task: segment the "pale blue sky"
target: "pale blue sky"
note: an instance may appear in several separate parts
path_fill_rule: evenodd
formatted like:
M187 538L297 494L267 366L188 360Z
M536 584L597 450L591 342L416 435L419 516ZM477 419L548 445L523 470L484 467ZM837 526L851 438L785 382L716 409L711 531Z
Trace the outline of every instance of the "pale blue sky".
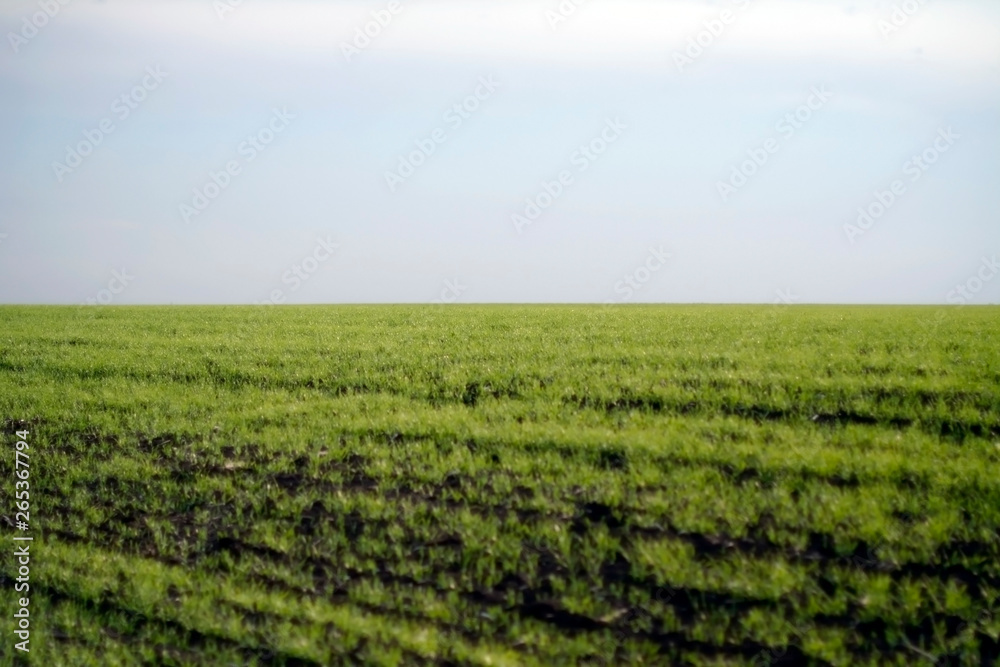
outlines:
M41 11L39 1L7 0L0 13L0 303L249 303L434 302L776 302L999 303L1000 274L989 267L1000 251L1000 6L995 2L677 1L584 0L566 20L550 24L560 1L521 2L401 0L394 15L386 2L284 2L245 0L222 17L214 0L69 0L33 32L24 22ZM198 216L183 210L232 161L239 171ZM392 191L385 175L427 140L435 151ZM530 225L513 222L557 180L562 171L573 180ZM867 230L848 227L898 180L902 193ZM342 47L380 10L386 26L349 60ZM724 199L719 190L750 152L768 160ZM69 172L66 151L100 132L102 121L114 128ZM893 4L918 7L890 33L878 22L893 19ZM701 32L704 49L680 68L677 58ZM244 141L274 127L273 141L258 151ZM466 118L446 113L479 89ZM924 170L905 163L926 151L935 161ZM584 158L581 145L601 146L604 154ZM798 128L778 124L799 110ZM166 73L159 83L146 68Z

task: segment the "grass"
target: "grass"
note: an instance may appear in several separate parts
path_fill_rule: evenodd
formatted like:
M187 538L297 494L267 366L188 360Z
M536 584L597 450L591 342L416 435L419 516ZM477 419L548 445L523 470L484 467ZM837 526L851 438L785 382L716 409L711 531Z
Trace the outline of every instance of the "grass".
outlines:
M31 430L31 662L36 664L745 665L995 665L1000 657L1000 308L811 307L400 307L0 308L0 419L4 432L0 511L13 517L13 432ZM12 626L14 559L0 559L0 608ZM6 626L0 657L9 665L15 652Z

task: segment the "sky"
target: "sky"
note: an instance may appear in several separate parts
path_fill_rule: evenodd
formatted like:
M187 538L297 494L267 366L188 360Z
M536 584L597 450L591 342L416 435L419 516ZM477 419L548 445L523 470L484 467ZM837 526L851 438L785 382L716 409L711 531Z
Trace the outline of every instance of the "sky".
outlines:
M1000 303L1000 4L992 0L855 1L815 0L541 0L535 1L5 0L0 13L0 303L82 304L501 303Z

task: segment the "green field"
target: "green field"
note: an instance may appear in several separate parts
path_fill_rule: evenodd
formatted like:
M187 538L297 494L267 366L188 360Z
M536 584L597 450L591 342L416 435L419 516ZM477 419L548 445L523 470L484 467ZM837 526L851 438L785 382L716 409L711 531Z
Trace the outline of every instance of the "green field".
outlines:
M187 664L570 665L996 665L1000 644L1000 308L629 306L315 307L0 308L0 417L2 436L0 599L4 665L13 661L16 562L13 555L15 431L30 430L30 663L41 665Z

